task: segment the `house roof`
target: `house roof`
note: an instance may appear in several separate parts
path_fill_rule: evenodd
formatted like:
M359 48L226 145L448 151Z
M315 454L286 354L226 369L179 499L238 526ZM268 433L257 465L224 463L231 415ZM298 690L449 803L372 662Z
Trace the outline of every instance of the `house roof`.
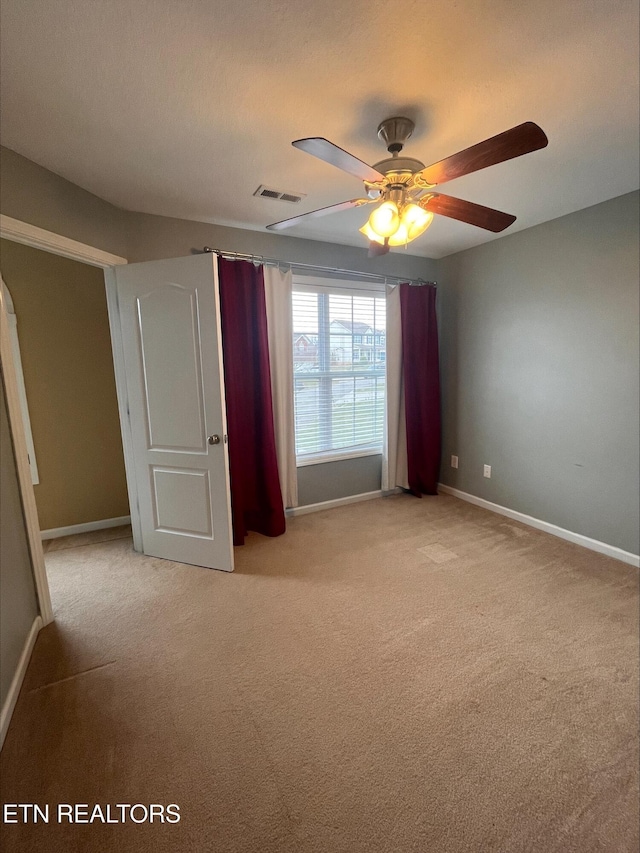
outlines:
M336 319L332 321L331 325L338 324L344 327L350 334L371 334L373 331L371 326L365 323L340 319Z
M638 1L563 3L552 0L466 0L461 4L442 0L370 0L366 4L329 0L319 4L286 0L192 0L188 4L159 0L106 0L102 2L2 0L2 144L125 209L262 230L271 222L364 194L359 180L290 146L293 139L323 135L371 165L388 155L375 133L380 120L405 113L417 124L404 152L428 165L524 121L536 121L549 136L548 148L447 183L445 192L517 215L506 235L638 188ZM437 258L499 237L474 227L438 215L428 231L408 247L409 254ZM367 247L358 229L368 216L358 208L298 224L287 235ZM253 196L259 184L307 196L298 205Z

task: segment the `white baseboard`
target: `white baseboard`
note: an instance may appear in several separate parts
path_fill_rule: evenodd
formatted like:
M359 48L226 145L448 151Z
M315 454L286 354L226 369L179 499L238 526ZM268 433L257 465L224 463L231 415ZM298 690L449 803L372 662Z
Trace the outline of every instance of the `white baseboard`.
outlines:
M438 487L439 491L507 517L565 540L629 564L636 567L640 567L640 556L608 544L562 528L550 523L502 506L446 485L439 482Z
M35 643L38 633L42 626L42 618L38 615L35 619L28 634L12 680L0 715L0 750L3 744L22 685Z
M123 516L90 522L45 530L41 530L41 538L45 540L95 531L130 524L131 520L130 516Z
M371 500L383 496L383 492L380 490L370 492L331 500L308 505L286 509L286 515L290 517L302 515L334 508L348 504Z

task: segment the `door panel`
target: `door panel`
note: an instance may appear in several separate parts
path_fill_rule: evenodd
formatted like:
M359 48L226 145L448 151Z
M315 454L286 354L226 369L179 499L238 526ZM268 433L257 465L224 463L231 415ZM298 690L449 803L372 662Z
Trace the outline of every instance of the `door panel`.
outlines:
M124 266L116 269L118 300L121 321L135 467L144 554L229 571L233 569L228 455L226 442L208 444L207 435L226 435L226 427L217 272L215 260L210 254L192 257Z
M213 534L212 506L208 471L187 471L174 468L170 469L152 466L154 509L154 522L156 529L171 532L192 534L211 539Z
M138 317L138 340L143 366L144 393L146 405L149 446L155 449L206 452L204 423L205 418L203 397L199 311L199 293L175 284L160 283L157 287L137 299ZM167 346L167 318L171 318L171 347Z

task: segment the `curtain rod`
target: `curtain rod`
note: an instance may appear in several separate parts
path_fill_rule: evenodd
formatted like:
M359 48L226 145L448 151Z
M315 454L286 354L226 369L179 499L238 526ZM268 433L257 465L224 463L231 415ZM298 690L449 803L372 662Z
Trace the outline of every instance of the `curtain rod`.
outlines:
M211 253L228 260L244 260L255 263L278 266L283 265L291 268L345 274L373 279L384 282L407 283L412 286L428 286L437 287L437 282L383 274L378 274L354 270L317 265L283 261L258 255L228 252L206 246L202 249L204 253Z

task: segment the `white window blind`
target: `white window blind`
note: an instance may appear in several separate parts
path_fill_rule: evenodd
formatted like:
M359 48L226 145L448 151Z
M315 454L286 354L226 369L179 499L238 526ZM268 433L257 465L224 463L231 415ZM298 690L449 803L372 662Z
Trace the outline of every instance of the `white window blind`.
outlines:
M386 308L384 292L366 291L360 283L353 289L294 284L293 305L293 347L296 454L299 465L313 461L382 450L385 404Z

